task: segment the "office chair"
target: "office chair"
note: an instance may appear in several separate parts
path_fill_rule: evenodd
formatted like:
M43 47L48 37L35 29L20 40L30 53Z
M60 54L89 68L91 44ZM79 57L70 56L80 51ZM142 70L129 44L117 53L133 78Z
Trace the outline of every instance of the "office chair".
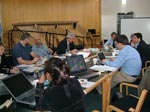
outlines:
M125 112L129 111L134 112L147 112L150 108L150 102L149 104L150 98L150 67L148 67L145 72L143 77L139 85L129 84L131 83L122 83L120 86L120 93L123 93L123 86L127 87L126 90L126 95L118 100L113 102L109 105L107 107L108 112L113 110L119 112L117 111L122 112L126 111ZM138 93L140 97L128 93L128 87L136 88L138 89Z
M141 74L142 72L142 77L136 78L138 79L134 82L133 83L125 82L120 83L119 87L120 89L121 94L123 91L122 92L124 85L125 87L125 92L127 96L129 93L129 87L138 88L139 85L145 74L148 74L147 72L149 72L150 71L150 67L149 66L145 66L147 67L142 68ZM146 72L147 73L145 73L145 72Z
M150 67L150 61L146 61L145 64L146 69L149 65Z
M110 112L112 111L115 112L113 111L118 112L140 112L145 101L146 95L149 95L150 97L150 95L146 93L149 92L145 89L143 90L142 91L142 92L140 96L141 97L134 97L129 95L125 96L122 98L114 102L107 106L107 111Z

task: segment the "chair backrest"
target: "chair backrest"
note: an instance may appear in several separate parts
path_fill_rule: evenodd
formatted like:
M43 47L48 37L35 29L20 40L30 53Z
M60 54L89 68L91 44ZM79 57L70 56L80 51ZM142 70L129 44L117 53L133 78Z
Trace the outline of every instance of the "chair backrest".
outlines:
M134 112L140 112L141 110L144 106L143 104L146 104L146 100L145 102L147 96L148 96L147 92L149 92L145 89L143 90L142 91L137 104ZM145 111L144 110L144 112L145 112Z
M140 95L142 90L144 89L149 90L150 90L150 65L146 70L142 79L139 85L138 90L138 94Z

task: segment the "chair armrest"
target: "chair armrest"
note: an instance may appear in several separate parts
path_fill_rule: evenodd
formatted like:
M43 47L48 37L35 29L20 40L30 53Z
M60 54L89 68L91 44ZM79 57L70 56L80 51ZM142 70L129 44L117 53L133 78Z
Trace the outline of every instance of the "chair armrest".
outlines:
M138 88L138 85L128 83L124 82L120 84L120 90L121 94L123 90L123 86L127 86L126 87L127 90L125 91L128 91L128 87Z
M150 61L146 61L145 64L146 69L148 66L149 64L150 66Z
M128 94L128 95L133 97L137 99L139 99L139 97L132 94Z
M143 69L142 67L142 77L143 77L145 72L147 68L148 67L144 67Z

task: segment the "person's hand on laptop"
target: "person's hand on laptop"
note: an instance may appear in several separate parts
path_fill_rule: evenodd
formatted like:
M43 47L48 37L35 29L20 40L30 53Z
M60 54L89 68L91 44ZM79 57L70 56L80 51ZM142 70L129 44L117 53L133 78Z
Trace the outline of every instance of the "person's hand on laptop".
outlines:
M10 73L15 74L19 73L19 69L17 67L13 67L10 71Z

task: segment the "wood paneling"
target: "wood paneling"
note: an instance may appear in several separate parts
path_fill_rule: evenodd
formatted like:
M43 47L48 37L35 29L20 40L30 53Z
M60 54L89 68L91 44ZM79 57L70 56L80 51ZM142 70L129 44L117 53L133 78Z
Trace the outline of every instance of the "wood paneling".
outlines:
M101 27L100 29L101 24L101 20L100 16L101 14L100 5L100 1L102 0L1 0L2 12L2 21L4 34L6 34L6 32L12 28L12 24L14 23L23 22L29 22L48 21L79 21L78 25L79 24L86 29L91 28L95 28L98 33L99 31L101 35Z

